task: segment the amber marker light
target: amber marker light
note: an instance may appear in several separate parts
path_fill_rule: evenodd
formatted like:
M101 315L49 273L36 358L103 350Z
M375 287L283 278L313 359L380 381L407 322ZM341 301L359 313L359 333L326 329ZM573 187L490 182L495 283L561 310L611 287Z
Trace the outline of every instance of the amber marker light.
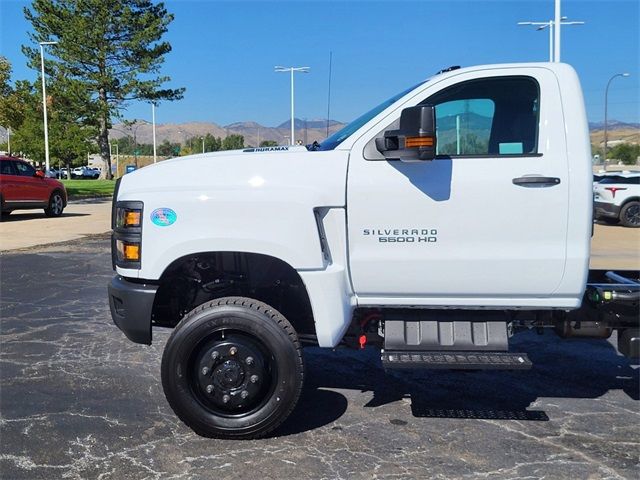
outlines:
M407 137L405 141L405 148L434 147L434 138L429 136L425 137Z
M138 211L126 210L124 218L124 227L139 227L140 225L141 213Z
M128 208L118 207L116 227L121 228L133 228L140 227L142 218L141 214L141 210L137 209L132 209Z
M116 247L120 261L129 262L140 262L140 244L138 243L122 241L123 240L116 240Z
M134 261L136 262L140 260L140 246L137 244L130 244L124 243L124 260L129 261Z

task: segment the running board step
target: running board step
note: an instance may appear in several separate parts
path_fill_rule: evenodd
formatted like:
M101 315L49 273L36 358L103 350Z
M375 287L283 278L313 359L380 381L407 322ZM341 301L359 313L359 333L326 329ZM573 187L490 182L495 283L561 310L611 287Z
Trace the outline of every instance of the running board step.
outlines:
M462 352L454 351L450 352L444 351L433 352L419 351L414 352L408 351L383 351L381 353L381 358L384 368L389 369L412 368L439 369L466 369L489 370L526 370L532 368L532 363L526 354L520 353L492 352Z

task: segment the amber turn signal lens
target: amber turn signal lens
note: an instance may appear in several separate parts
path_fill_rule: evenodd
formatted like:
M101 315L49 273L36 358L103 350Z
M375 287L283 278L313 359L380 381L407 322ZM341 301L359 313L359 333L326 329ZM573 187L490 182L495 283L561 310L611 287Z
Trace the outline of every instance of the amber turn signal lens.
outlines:
M140 225L140 219L141 215L140 211L136 211L129 210L125 211L124 226L129 227L139 227Z
M407 137L405 141L405 148L431 147L435 146L434 145L434 137Z
M118 239L116 242L117 257L119 261L126 262L140 262L140 254L141 252L139 243L122 241Z
M136 244L124 244L124 259L127 261L140 261L140 246Z

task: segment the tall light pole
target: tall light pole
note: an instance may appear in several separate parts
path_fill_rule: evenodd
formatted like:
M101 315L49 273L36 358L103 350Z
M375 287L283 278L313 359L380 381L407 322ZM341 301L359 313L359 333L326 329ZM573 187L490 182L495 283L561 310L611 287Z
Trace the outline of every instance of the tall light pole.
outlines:
M155 164L157 160L156 149L156 133L155 112L155 102L152 102L152 124L153 146L153 158L154 164Z
M291 136L290 143L292 146L295 142L295 127L294 120L295 122L294 109L294 72L308 73L311 67L290 67L274 66L275 72L290 72L291 86Z
M619 77L629 77L631 74L624 72L626 73L618 73L614 75L608 80L605 91L605 97L604 130L604 147L603 151L604 161L605 163L607 159L607 147L608 139L607 135L608 119L608 90L611 83L614 78Z
M561 10L561 0L555 0L554 11L554 21L555 25L554 40L554 62L560 62L560 35L562 23Z
M11 146L10 142L11 134L11 130L8 126L7 131L8 144L7 147L8 151L8 155L11 155Z
M555 30L556 21L550 20L546 22L530 21L518 22L517 25L526 25L539 26L535 29L539 31L549 28L549 62L559 62L559 51L554 56L554 46L558 43L554 39L554 34L559 28ZM561 18L557 25L584 25L585 22L581 21L566 21L567 17L561 17Z
M44 57L44 45L54 45L59 42L53 41L48 41L46 42L39 42L40 47L41 59L41 69L43 104L44 126L45 152L45 172L48 172L50 168L49 153L48 128L47 109L46 89L45 80Z

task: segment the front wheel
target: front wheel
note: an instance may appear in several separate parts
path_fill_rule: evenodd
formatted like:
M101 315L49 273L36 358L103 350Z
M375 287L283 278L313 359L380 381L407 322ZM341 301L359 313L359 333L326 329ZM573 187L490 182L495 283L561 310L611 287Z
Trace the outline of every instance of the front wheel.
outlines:
M58 217L62 215L64 207L64 201L62 195L59 191L54 191L51 196L49 200L48 207L44 210L46 216L51 217Z
M162 382L165 395L172 409L181 420L198 434L208 437L244 439L264 436L279 426L291 413L299 398L303 382L303 363L299 341L293 327L278 311L259 301L241 297L227 297L205 303L187 314L174 330L167 343L162 358Z
M624 205L620 212L620 222L626 227L633 227L635 228L640 227L640 201L631 201Z

